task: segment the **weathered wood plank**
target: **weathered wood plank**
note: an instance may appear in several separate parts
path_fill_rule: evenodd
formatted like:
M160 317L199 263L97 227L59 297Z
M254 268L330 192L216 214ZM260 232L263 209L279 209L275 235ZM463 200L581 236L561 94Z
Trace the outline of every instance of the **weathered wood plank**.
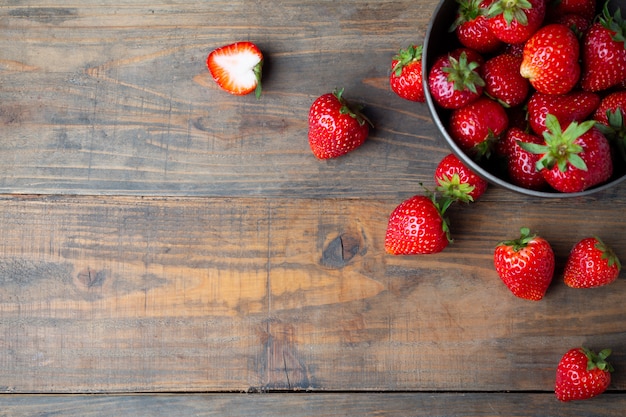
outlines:
M23 193L207 195L228 196L238 195L353 196L392 195L417 188L419 182L429 181L437 159L446 153L445 145L437 137L426 106L401 100L389 90L387 76L392 55L401 47L422 40L436 0L365 2L361 1L199 2L70 2L51 0L44 2L11 2L0 6L0 122L4 138L0 143L0 193ZM307 140L307 112L315 97L343 86L348 98L366 105L366 113L377 124L367 144L354 154L327 163L314 159ZM257 42L267 55L264 98L234 97L220 91L210 78L204 62L209 51L221 45L242 39Z
M171 417L185 416L272 417L279 416L302 417L373 416L402 417L410 416L481 417L496 416L525 417L621 417L626 406L626 396L606 394L590 401L559 403L552 394L480 393L457 394L431 393L375 393L341 394L328 393L323 394L253 394L164 395L92 396L60 396L0 395L3 415L15 417L29 417L61 414L67 417L117 416L146 415L154 417L166 416Z
M454 208L450 213L455 243L441 254L422 257L396 257L384 254L383 243L387 217L397 202L380 200L338 199L63 197L8 197L0 199L0 384L3 392L105 392L309 390L551 390L555 365L564 350L577 344L613 348L615 368L626 369L626 326L623 320L626 283L622 279L606 288L587 291L569 289L557 278L543 301L534 303L514 298L499 280L492 267L492 248L498 241L516 235L522 224L533 228L552 241L560 266L576 239L597 232L626 259L626 237L623 220L615 216L626 204L618 194L610 207L594 199L576 200L563 212L561 202L521 198L502 205L508 193L493 188L477 205ZM610 389L624 390L626 381L619 371ZM488 218L497 212L498 222Z

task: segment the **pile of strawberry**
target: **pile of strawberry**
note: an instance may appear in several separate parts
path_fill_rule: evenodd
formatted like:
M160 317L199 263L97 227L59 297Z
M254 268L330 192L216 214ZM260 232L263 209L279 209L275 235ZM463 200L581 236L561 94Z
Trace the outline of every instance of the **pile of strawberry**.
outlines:
M610 12L607 3L599 5L593 0L457 0L458 10L450 29L456 34L457 47L436 58L427 76L430 93L436 105L450 113L447 128L449 135L464 152L490 168L513 184L532 190L550 190L567 193L582 191L605 182L616 172L624 172L626 132L623 121L626 110L626 24L619 9Z
M399 97L416 102L425 102L424 75L434 103L449 113L448 132L462 150L479 161L490 160L489 165L504 166L503 172L513 184L535 190L552 189L561 192L579 192L607 181L617 169L622 173L626 156L626 25L619 9L611 15L606 4L597 7L596 0L457 0L458 12L451 28L460 45L435 60L428 74L422 74L422 45L412 45L392 57L389 86ZM451 152L439 162L434 173L436 190L413 196L399 204L389 216L385 239L385 250L392 255L434 254L443 251L452 240L446 212L453 204L467 204L477 201L488 187L487 182L473 172ZM549 242L522 227L519 238L497 243L494 253L494 267L501 280L516 297L537 301L543 298L554 277L555 257ZM319 159L337 158L355 150L365 142L372 124L363 114L360 107L346 102L342 89L318 97L311 105L308 116L308 140L312 153ZM555 393L561 402L590 398L605 391L610 384L612 367L606 360L612 351L606 349L597 353L581 347L567 351L557 366ZM218 85L231 94L244 95L253 92L260 98L263 54L252 42L237 42L214 50L207 56L207 67ZM622 266L613 251L596 236L581 240L573 246L563 272L564 282L571 288L591 288L611 284L619 275Z

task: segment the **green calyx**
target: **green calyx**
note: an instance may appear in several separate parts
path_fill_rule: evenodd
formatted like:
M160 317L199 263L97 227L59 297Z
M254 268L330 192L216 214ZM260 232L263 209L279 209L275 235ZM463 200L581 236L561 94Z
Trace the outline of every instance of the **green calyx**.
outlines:
M621 10L618 6L615 12L612 16L608 8L609 1L607 0L603 7L602 13L599 17L599 21L601 25L613 33L612 38L614 41L623 43L626 49L626 21L622 18L621 14Z
M614 370L613 366L608 362L606 360L612 353L611 349L603 349L597 354L591 350L585 347L581 347L582 354L583 352L587 358L587 370L590 371L595 369L599 369L603 371L611 372L615 371Z
M436 190L444 196L450 198L451 202L456 201L467 203L473 202L474 200L470 194L475 188L475 187L467 183L461 181L460 176L456 173L449 177L445 175L438 180L440 184Z
M253 72L255 76L257 83L255 90L255 95L256 99L260 99L262 90L261 82L262 74L262 69L264 61L262 59L260 62L256 64L253 68Z
M398 78L401 74L403 68L412 63L420 61L422 57L423 48L422 44L418 46L412 45L407 48L400 50L397 55L394 56L393 59L398 61L392 70L392 71Z
M483 0L457 0L458 6L458 10L456 19L450 27L448 32L454 32L456 28L467 22L473 21L474 20L481 15L486 16L487 12L487 8L480 7L480 5Z
M621 269L621 263L619 259L613 250L608 246L598 237L594 235L594 239L598 242L593 246L597 249L602 252L601 258L606 260L609 267L617 266L618 271L622 270Z
M557 118L551 114L546 115L546 130L543 135L545 144L524 143L520 142L519 145L526 151L536 154L540 154L543 156L536 162L536 168L538 171L544 169L552 169L556 164L561 172L565 172L569 164L581 170L586 171L587 167L585 163L579 155L584 149L576 143L577 139L591 129L596 124L594 120L589 120L582 123L574 122L570 123L566 130L562 131L561 127Z
M508 240L500 242L497 246L505 245L506 246L511 246L515 252L517 252L526 247L537 235L530 235L530 229L526 227L520 227L520 238L513 240Z
M447 210L456 200L445 195L445 194L440 197L438 196L427 188L420 182L420 187L424 188L426 195L432 202L434 206L440 214L442 221L442 229L445 233L447 239L449 243L453 243L454 241L451 236L449 225L449 221L445 214Z
M340 114L344 114L348 115L353 118L362 126L366 123L373 127L373 123L361 112L363 106L359 105L354 106L349 104L343 97L344 88L339 89L334 89L333 94L341 104Z
M489 8L487 14L488 17L495 17L501 14L509 27L514 20L525 27L528 23L528 19L525 11L533 8L532 4L527 0L496 0Z
M449 66L442 68L442 71L448 74L447 81L453 83L455 91L463 91L467 89L473 93L477 94L477 86L485 87L485 83L476 70L481 65L476 61L468 62L466 53L462 52L460 55L458 60L453 57L449 57Z

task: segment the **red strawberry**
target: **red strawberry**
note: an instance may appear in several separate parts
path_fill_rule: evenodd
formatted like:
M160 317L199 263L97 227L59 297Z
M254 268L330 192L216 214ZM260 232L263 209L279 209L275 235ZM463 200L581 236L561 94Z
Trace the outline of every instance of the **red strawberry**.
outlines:
M606 96L602 99L600 104L592 118L597 121L596 127L605 135L610 142L614 144L623 160L626 161L626 91L617 91Z
M566 26L559 24L550 24L544 26L531 36L524 46L523 59L520 69L521 76L529 79L530 83L537 91L548 94L564 94L570 91L577 83L580 77L580 70L579 59L580 47L578 39L572 30Z
M447 109L453 109L462 107L467 104L478 99L481 95L483 90L484 82L482 78L482 67L484 60L482 56L475 51L468 48L463 48L455 50L436 59L429 73L428 84L433 100L440 106Z
M507 107L513 107L523 103L527 96L529 91L529 81L520 75L520 66L522 61L521 57L517 57L505 53L493 57L486 61L483 67L483 76L485 83L485 93L489 96L497 100Z
M576 14L590 21L595 17L596 4L596 0L559 0L555 1L548 1L546 15L551 18L571 14Z
M360 113L360 108L351 109L349 105L342 96L343 89L331 93L325 94L316 99L310 108L308 121L309 129L308 136L311 149L316 157L320 159L327 159L341 156L357 148L363 144L369 133L369 120Z
M434 176L435 180L438 185L437 189L442 195L450 198L456 201L469 202L475 201L485 192L488 187L487 181L480 177L472 171L454 154L449 154L441 160L436 168Z
M497 37L504 42L512 44L521 43L529 39L532 34L537 31L543 22L546 11L546 0L497 0L489 7L488 16L488 20L492 33Z
M581 80L581 88L587 91L602 91L626 81L626 22L622 19L619 7L613 16L609 13L607 2L599 19L589 29L585 35L582 46L582 62L583 70Z
M520 298L537 301L543 298L553 278L555 261L554 253L548 241L536 235L530 235L530 229L523 227L520 231L520 238L501 242L496 246L494 254L494 263L496 271L504 283L514 295Z
M600 97L595 93L579 91L573 91L564 95L545 94L537 92L532 95L528 101L527 106L529 123L531 128L536 134L541 136L546 130L546 116L549 114L555 115L561 126L566 126L573 121L582 122L586 120L598 107L600 103Z
M512 183L521 187L533 190L541 190L547 187L547 183L540 171L535 168L540 156L529 152L520 147L518 142L529 143L543 144L543 139L539 137L525 132L518 128L514 127L508 130L503 140L514 143L507 159L507 170Z
M422 81L422 46L412 45L405 49L401 49L398 54L393 57L391 65L390 84L391 89L400 97L410 101L423 102L425 101L424 89Z
M593 116L593 119L605 125L609 125L609 117L611 113L621 113L623 119L626 119L626 91L617 91L607 95L602 99Z
M595 121L591 120L579 124L575 122L570 123L566 130L562 131L558 121L553 115L549 114L546 119L546 124L548 131L544 133L545 145L527 144L520 144L526 151L541 154L541 158L537 163L537 167L542 173L547 182L556 190L562 192L579 192L608 180L612 174L613 167L609 143L602 133L594 127Z
M221 47L211 52L207 58L207 66L213 78L220 87L231 94L238 95L244 95L255 91L256 98L260 98L261 92L261 82L263 61L263 57L262 53L256 45L250 42L239 42Z
M483 96L474 102L453 111L450 117L449 124L449 134L462 150L473 156L480 157L482 156L489 157L494 144L498 141L500 137L506 130L508 126L508 116L503 106L495 101Z
M563 14L555 17L552 22L564 25L571 29L575 33L578 38L582 38L583 34L588 30L592 23L592 19L589 19L578 14Z
M450 240L448 224L443 215L453 200L436 201L435 196L428 196L416 195L406 200L396 207L389 217L385 240L385 248L388 253L395 255L431 254L440 252L448 246Z
M489 5L495 0L456 0L459 5L456 18L450 30L455 32L457 38L462 45L481 53L488 53L493 52L502 46L503 42L494 35L491 31L486 16Z
M621 268L621 264L615 253L597 237L590 237L581 240L573 247L567 260L564 272L564 281L569 287L576 288L589 288L598 287L610 284L618 278Z
M611 349L604 349L597 354L587 348L581 347L572 349L565 353L559 362L556 372L555 390L555 394L558 400L565 402L575 400L585 400L596 396L604 392L610 384L611 380L611 373L614 370L611 364L605 360L611 355Z

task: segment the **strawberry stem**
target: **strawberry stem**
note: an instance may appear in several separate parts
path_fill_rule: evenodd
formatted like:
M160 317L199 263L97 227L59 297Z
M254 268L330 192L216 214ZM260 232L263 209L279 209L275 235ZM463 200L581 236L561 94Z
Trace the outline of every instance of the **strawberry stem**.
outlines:
M603 371L613 372L614 370L613 366L608 362L606 360L612 353L611 349L604 349L597 354L593 351L585 347L581 347L582 354L583 352L587 358L587 370L590 371L597 368Z
M476 61L468 62L467 55L464 50L459 56L458 60L453 57L449 57L449 66L442 68L442 71L448 74L447 81L453 84L455 91L463 91L466 89L473 93L477 93L477 86L485 87L485 82L476 70L481 65Z
M526 247L530 241L534 239L536 236L535 234L531 235L529 227L520 227L520 238L512 240L507 240L499 242L497 246L503 245L507 246L511 246L515 252L517 252Z
M257 83L255 90L255 95L256 99L260 99L262 90L261 81L262 76L262 72L263 60L262 60L254 66L253 70Z
M346 114L353 118L357 120L360 126L362 126L366 123L373 127L374 127L373 123L361 112L363 106L359 105L353 105L347 102L343 97L344 88L339 89L334 89L333 94L341 104L340 113L342 114Z

